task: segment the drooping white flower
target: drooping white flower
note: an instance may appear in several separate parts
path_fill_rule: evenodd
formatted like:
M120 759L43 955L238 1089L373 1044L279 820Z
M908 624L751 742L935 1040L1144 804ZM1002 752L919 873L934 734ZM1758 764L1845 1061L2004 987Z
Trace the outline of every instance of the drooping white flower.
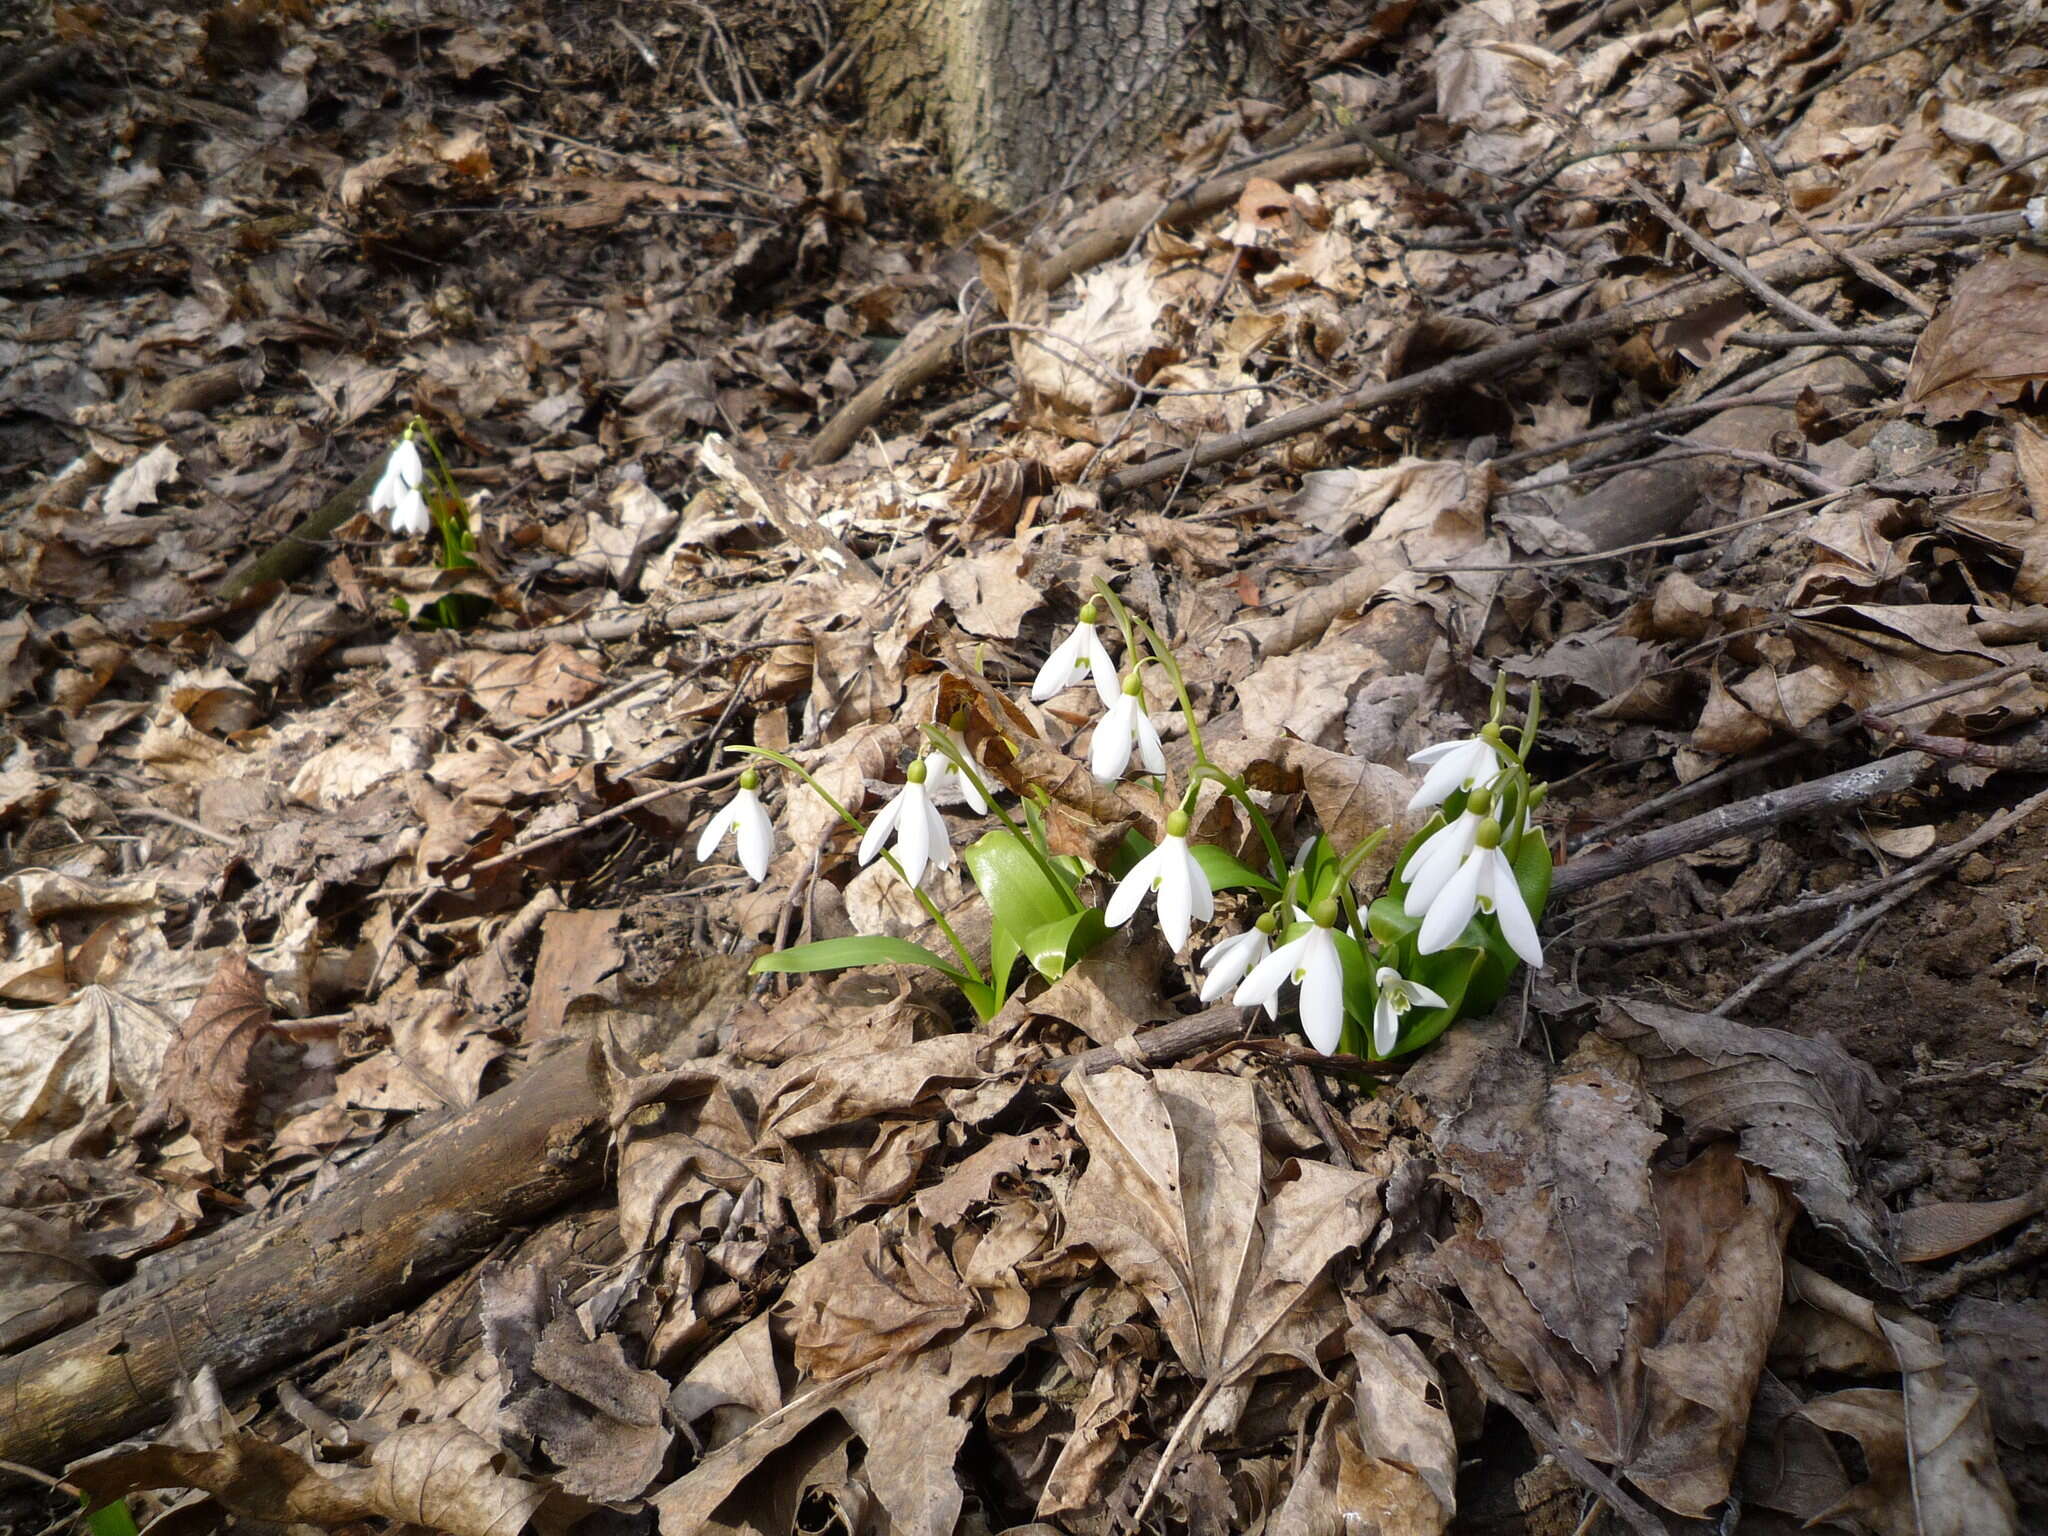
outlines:
M1394 967L1380 966L1375 977L1377 996L1374 1013L1373 1048L1375 1055L1383 1057L1390 1053L1398 1039L1401 1017L1414 1006L1440 1008L1448 1006L1447 1000L1427 986L1405 979Z
M927 797L935 801L949 794L955 794L977 815L987 815L989 807L973 780L962 772L941 752L935 749L924 758Z
M1505 755L1499 743L1497 730L1491 725L1474 737L1433 745L1410 755L1408 762L1429 768L1421 785L1409 803L1411 812L1438 805L1455 792L1490 785L1502 769Z
M1344 1018L1342 965L1332 927L1317 921L1297 938L1280 946L1258 963L1237 989L1233 1001L1241 1007L1263 1006L1275 1002L1282 986L1291 982L1299 988L1298 1006L1304 1031L1316 1049L1326 1054L1333 1052L1341 1040Z
M1096 726L1090 753L1091 772L1098 782L1109 783L1120 779L1127 770L1134 748L1145 771L1162 776L1166 770L1161 740L1146 711L1140 678L1136 672L1126 679L1110 710Z
M758 797L758 776L752 768L742 771L738 793L711 820L700 835L695 852L698 861L703 862L715 851L729 833L733 835L740 865L757 884L766 877L773 850L773 825Z
M432 526L432 519L422 488L425 481L424 466L417 446L408 435L392 450L371 496L369 505L372 515L389 514L387 524L391 531L402 536L425 534Z
M1498 845L1500 828L1490 820L1479 828L1474 848L1429 905L1418 934L1418 952L1425 955L1442 951L1455 942L1476 913L1497 917L1503 936L1515 954L1532 967L1542 967L1543 954L1536 930L1509 861Z
M877 817L871 821L859 847L858 858L862 866L873 862L893 834L895 838L894 854L905 878L915 887L928 865L949 868L955 859L946 823L930 799L927 786L927 770L924 760L913 760L907 770L904 786Z
M1212 1003L1235 985L1271 951L1270 934L1261 926L1254 926L1211 947L1200 963L1201 969L1206 973L1198 994L1204 1004ZM1278 1020L1278 1005L1276 997L1265 1004L1270 1017Z
M1207 922L1214 916L1213 894L1208 879L1187 843L1188 817L1179 810L1169 813L1163 840L1128 872L1116 887L1104 911L1105 924L1118 928L1130 919L1147 895L1157 892L1160 929L1176 952L1186 945L1194 918Z
M1112 708L1118 696L1119 682L1115 667L1095 628L1097 613L1094 603L1090 602L1083 605L1074 629L1051 654L1036 676L1030 694L1033 701L1043 702L1068 688L1092 680L1103 706Z
M1403 905L1409 918L1422 915L1457 872L1474 846L1477 832L1492 804L1482 792L1475 792L1474 800L1458 818L1426 838L1401 869L1401 878L1409 883Z

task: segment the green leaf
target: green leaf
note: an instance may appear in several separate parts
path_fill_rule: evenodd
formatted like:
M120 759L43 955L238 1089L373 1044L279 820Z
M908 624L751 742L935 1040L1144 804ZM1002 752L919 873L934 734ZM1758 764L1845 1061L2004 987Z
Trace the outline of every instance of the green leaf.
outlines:
M1268 897L1277 896L1279 889L1270 879L1254 870L1220 847L1207 844L1197 844L1192 847L1193 857L1208 879L1212 890L1251 888Z
M116 1500L95 1510L87 1509L86 1523L93 1536L137 1536L137 1528L125 1500ZM90 1503L85 1495L80 1494L81 1507Z
M1367 919L1370 933L1385 948L1409 940L1419 929L1422 919L1418 917L1409 917L1405 912L1401 897L1389 894L1376 899L1368 910Z
M1056 980L1107 937L1108 931L1099 912L1091 908L1068 914L1034 930L1023 938L1022 948L1035 970L1049 980Z
M1023 937L1050 923L1081 910L1079 902L1048 871L1022 839L1003 827L984 834L963 852L972 879L989 905L996 923L1010 932L1029 953Z
M959 968L927 948L910 941L891 936L869 935L830 939L767 954L756 960L750 968L752 974L820 972L876 964L906 964L924 966L939 970L963 984L971 980Z

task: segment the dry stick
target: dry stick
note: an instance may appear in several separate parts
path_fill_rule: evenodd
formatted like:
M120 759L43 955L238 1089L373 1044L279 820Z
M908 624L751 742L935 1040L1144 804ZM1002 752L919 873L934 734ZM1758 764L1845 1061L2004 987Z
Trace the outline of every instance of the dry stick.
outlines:
M1850 910L1829 932L1797 951L1774 962L1711 1010L1712 1014L1725 1017L1749 998L1786 976L1857 929L1869 925L1914 895L1939 873L1940 868L2012 829L2048 801L2048 789L1993 817L1968 837L1882 882L1899 887L1870 908Z
M1933 318L1932 306L1816 227L1801 211L1776 166L1768 148L1759 140L1745 114L1737 107L1712 52L1700 31L1694 0L1684 0L1689 28L1702 62L1713 82L1716 104L1775 193L1782 209L1807 238L1835 255L1859 275L1920 315L1923 320Z
M1573 1476L1605 1502L1636 1536L1671 1536L1666 1526L1563 1438L1535 1407L1508 1389L1477 1354L1460 1339L1447 1341L1468 1375L1488 1399L1511 1414L1534 1440L1559 1461Z
M1741 260L1695 231L1668 203L1631 173L1623 172L1622 180L1688 248L1728 275L1761 302L1784 317L1834 341L1842 334L1823 317L1779 292Z
M1552 327L1456 358L1394 381L1361 385L1326 402L1300 407L1242 430L1212 439L1195 449L1163 455L1108 476L1096 486L1105 499L1176 476L1190 460L1200 467L1231 460L1250 452L1329 425L1350 414L1453 389L1496 376L1527 361L1677 317L1744 291L1732 276L1684 283L1611 311ZM1764 276L1777 284L1808 281L1836 270L1836 260L1824 251L1801 252L1772 267ZM1864 248L1867 260L1893 260L1952 247L1958 242L1946 234L1905 236ZM1964 242L2019 233L2025 216L2016 212L1959 234Z
M1917 345L1918 333L1883 327L1870 327L1829 332L1758 332L1738 330L1725 337L1726 344L1758 350L1786 350L1816 346L1881 348L1891 350L1910 350Z
M1658 795L1591 832L1571 841L1569 848L1574 852L1590 843L1605 840L1622 829L1718 788L1723 781L1736 775L1755 772L1844 737L1864 726L1860 715L1838 722L1809 738L1791 742L1761 754L1726 763L1698 779ZM1985 687L2036 670L2033 663L2015 662L1864 712L1879 717L1899 714Z
M1369 150L1333 134L1291 154L1202 183L1181 198L1157 200L1085 235L1043 264L1041 277L1050 291L1077 274L1115 257L1152 225L1185 223L1232 204L1256 175L1282 182L1315 181L1363 170L1374 163ZM887 409L948 368L968 326L958 315L942 319L934 315L930 328L906 340L881 374L864 388L816 435L802 459L807 468L834 462ZM1392 132L1424 109L1424 99L1420 97L1371 118L1368 126L1378 132Z
M1708 812L1605 848L1561 866L1552 883L1553 899L1735 836L1748 836L1804 815L1839 812L1909 788L1934 769L1937 759L1918 751L1902 753Z
M1766 912L1744 914L1681 932L1588 940L1589 945L1614 950L1635 950L1703 939L1808 915L1876 897L1905 882L1925 880L2009 830L2014 818L2048 795L2048 791L2014 811L1990 818L1976 831L1884 877L1847 889L1809 897Z

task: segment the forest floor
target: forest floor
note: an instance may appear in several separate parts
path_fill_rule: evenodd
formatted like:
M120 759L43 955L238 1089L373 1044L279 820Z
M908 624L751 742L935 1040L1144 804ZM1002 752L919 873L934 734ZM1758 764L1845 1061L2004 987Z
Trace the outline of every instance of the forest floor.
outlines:
M2048 1529L2048 868L2037 854L2048 809L2048 270L2034 198L2048 160L2048 21L2037 8L1910 1L1305 7L1273 32L1290 93L1241 101L1008 216L953 187L929 149L863 135L858 56L817 3L224 3L211 10L112 0L0 17L0 875L0 1530L55 1530L88 1498L172 1528L848 1532L1953 1532ZM1393 833L1355 876L1362 903L1398 873L1419 749L1477 731L1503 678L1510 743L1540 695L1538 826L1557 862L1540 971L1517 972L1498 1005L1370 1064L1309 1049L1293 1017L1198 1002L1200 957L1259 910L1245 886L1176 953L1151 914L1020 962L979 1012L932 968L752 975L765 953L860 934L947 948L928 916L797 773L755 757L775 842L763 880L698 841L738 789L740 746L780 755L866 818L947 723L1006 803L1022 794L1096 907L1172 808L1151 778L1093 779L1094 689L1029 699L1038 668L1105 584L1179 661L1141 673L1176 795L1199 761L1239 775L1285 847ZM312 1230L419 1138L520 1118L572 1052L599 1149L540 1188L480 1157L474 1196L417 1224L382 1304L313 1263L290 1319L239 1298L251 1233ZM416 420L453 477L431 509L468 527L457 569L367 508L387 454ZM1001 945L982 854L923 880L977 968ZM1194 833L1257 865L1258 829L1209 788ZM960 849L1001 836L956 797L940 815Z

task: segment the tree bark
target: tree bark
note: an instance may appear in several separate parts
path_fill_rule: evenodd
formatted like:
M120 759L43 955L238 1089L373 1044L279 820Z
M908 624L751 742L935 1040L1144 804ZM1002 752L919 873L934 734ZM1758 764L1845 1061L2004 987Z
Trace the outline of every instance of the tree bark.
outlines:
M540 1063L512 1085L417 1135L332 1191L280 1220L238 1228L187 1274L0 1363L0 1459L55 1473L74 1456L169 1416L175 1383L210 1367L225 1388L329 1343L349 1328L380 1319L488 1251L507 1227L527 1221L600 1181L607 1115L592 1048L581 1041Z
M1015 209L1154 141L1161 130L1236 91L1259 88L1263 59L1250 18L1251 0L850 0L850 30L863 41L862 70L870 124L878 130L933 140L946 154L954 181L979 197Z

